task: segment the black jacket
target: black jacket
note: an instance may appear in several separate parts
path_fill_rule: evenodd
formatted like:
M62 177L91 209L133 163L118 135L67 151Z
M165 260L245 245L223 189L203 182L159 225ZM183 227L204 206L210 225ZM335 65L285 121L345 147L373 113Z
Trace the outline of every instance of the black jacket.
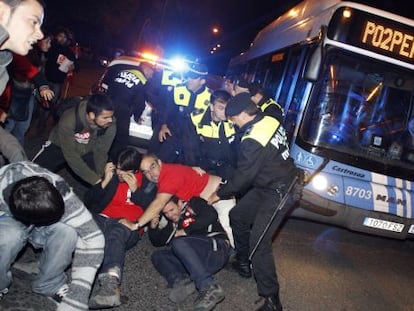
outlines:
M178 223L174 223L170 220L167 219L167 225L161 229L157 227L154 230L150 225L148 231L150 240L154 246L162 246L167 244L173 237L176 231L180 229L184 229L187 235L195 235L210 236L216 238L222 238L227 239L227 236L218 219L218 215L215 209L203 199L198 197L193 197L183 209Z
M297 172L295 165L290 157L288 143L285 130L279 121L269 116L264 116L260 111L253 120L245 125L241 128L242 136L239 151L236 171L234 173L232 178L227 181L227 183L221 186L217 193L220 198L225 198L244 191L250 187L269 189L275 189L280 182L285 182L289 183L293 179Z

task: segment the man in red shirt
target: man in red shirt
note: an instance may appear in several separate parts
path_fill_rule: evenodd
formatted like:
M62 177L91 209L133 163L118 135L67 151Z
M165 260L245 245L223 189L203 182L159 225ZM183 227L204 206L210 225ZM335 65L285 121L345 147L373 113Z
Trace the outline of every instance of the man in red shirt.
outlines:
M131 230L119 222L124 219L134 221L142 215L145 209L155 197L156 191L155 184L147 180L138 169L141 159L141 155L137 149L130 147L121 151L118 157L116 166L111 162L106 165L105 172L102 182L92 187L85 195L85 203L93 213L96 222L104 233L105 241L104 259L98 275L99 289L95 295L90 299L89 305L91 309L97 309L120 306L120 284L126 251L135 246L144 231Z
M181 200L187 201L194 197L200 197L207 200L209 196L217 190L223 179L217 176L199 172L192 167L179 164L163 163L158 157L153 154L144 154L140 166L141 171L151 182L156 183L158 188L156 197L145 211L144 214L137 218L135 223L123 220L122 222L127 225L133 230L139 229L156 217L158 217L167 202L175 195ZM231 198L218 201L213 205L217 211L220 222L227 234L233 248L233 240L231 228L229 222L229 212L235 204L235 200L232 196Z

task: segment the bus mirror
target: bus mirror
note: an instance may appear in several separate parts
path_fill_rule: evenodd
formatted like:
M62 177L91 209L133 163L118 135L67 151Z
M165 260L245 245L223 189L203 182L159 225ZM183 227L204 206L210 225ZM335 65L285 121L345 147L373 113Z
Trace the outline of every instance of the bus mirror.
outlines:
M312 82L316 82L318 80L321 69L323 56L323 42L320 42L310 57L309 61L304 74L304 78Z
M312 82L316 82L318 80L320 73L323 61L323 55L324 39L326 36L327 28L323 25L320 30L318 38L319 44L318 44L310 57L309 61L304 73L304 79L308 80Z

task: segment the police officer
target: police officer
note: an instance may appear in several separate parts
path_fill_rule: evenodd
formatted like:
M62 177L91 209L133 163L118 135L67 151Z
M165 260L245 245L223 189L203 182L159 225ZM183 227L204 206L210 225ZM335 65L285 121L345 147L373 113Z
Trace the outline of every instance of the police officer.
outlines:
M107 75L103 83L106 87L106 91L114 103L115 111L115 116L117 120L117 131L115 139L110 152L111 158L116 159L118 152L126 148L128 144L130 119L133 114L135 120L138 122L145 107L146 103L146 86L148 79L151 79L154 73L154 68L153 64L145 62L141 62L139 67L127 66L121 67L119 71L117 71L115 75Z
M226 106L231 96L226 90L215 90L211 96L210 103L205 114L201 114L191 113L192 122L195 126L196 132L200 141L200 154L198 166L210 173L220 176L224 179L228 179L231 177L236 165L236 153L237 139L234 124L226 118L225 111Z
M197 163L199 145L195 133L195 129L190 116L192 114L200 117L206 112L210 103L211 91L206 85L206 79L208 75L208 71L206 66L198 63L194 63L186 75L187 80L185 84L178 85L174 88L173 95L173 102L167 108L163 117L161 129L158 136L159 140L163 144L157 154L158 157L165 162L171 162L180 163L193 166Z
M259 83L255 82L250 84L248 88L251 95L252 101L257 105L264 114L276 118L279 122L283 123L283 117L284 113L283 109L280 104L275 101L274 99L267 95Z
M231 98L226 108L226 113L241 130L242 134L238 157L237 168L232 177L208 198L210 204L221 198L225 198L247 189L247 191L230 212L230 223L233 231L235 246L237 253L233 266L242 277L251 277L251 270L249 260L249 255L259 239L280 200L295 177L297 170L289 154L288 142L284 128L278 120L261 113L251 99L250 93L241 93ZM268 310L282 311L282 307L279 297L279 286L271 247L273 234L280 223L281 217L273 223L258 246L252 258L252 262L259 295L265 298L264 304L257 310L263 311ZM289 200L279 217L293 206L293 200Z
M162 117L167 108L167 104L172 104L170 103L174 89L178 85L184 83L184 81L181 74L175 72L169 68L165 67L160 70L156 70L154 73L153 78L148 81L147 86L147 100L152 109L151 114L151 123L153 134L148 145L148 153L158 154L162 143L158 140L158 135L161 129L163 119Z

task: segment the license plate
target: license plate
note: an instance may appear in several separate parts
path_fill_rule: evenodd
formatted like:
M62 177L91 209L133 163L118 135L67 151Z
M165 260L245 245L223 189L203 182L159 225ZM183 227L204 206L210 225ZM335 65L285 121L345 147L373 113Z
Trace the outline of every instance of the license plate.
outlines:
M365 217L363 224L365 226L384 230L396 232L402 232L404 228L404 224L388 221L378 219L369 217Z
M413 234L414 234L414 225L411 225L408 231L408 233Z

